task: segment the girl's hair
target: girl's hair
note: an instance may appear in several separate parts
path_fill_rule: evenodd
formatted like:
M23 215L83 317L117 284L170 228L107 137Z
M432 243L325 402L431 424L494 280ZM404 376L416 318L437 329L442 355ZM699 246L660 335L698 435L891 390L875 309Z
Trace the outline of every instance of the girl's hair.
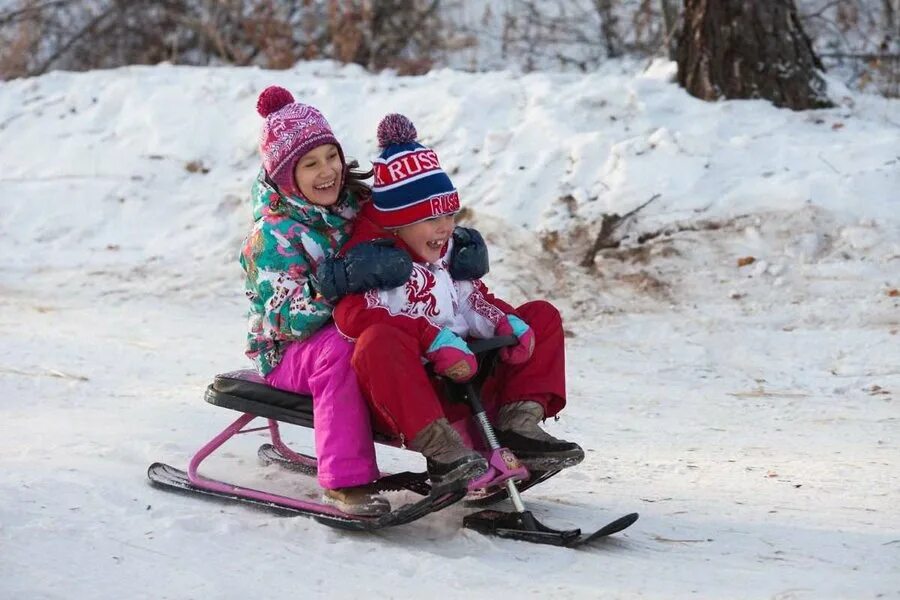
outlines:
M374 174L374 169L370 169L366 171L359 170L359 164L357 160L351 159L347 164L346 179L344 186L356 194L367 196L371 194L371 186L364 181L370 179Z

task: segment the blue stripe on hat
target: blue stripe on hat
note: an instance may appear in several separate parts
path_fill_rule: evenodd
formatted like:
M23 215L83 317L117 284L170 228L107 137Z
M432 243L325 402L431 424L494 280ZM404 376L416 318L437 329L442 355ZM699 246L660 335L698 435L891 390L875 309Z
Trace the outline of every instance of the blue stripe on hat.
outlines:
M435 171L430 175L387 190L379 190L376 186L373 190L373 201L380 210L389 211L412 205L438 194L454 191L454 187L449 177L442 171Z
M425 149L426 147L417 142L410 142L410 143L391 145L384 149L381 153L378 158L385 162L389 161L391 157L397 154L416 150Z

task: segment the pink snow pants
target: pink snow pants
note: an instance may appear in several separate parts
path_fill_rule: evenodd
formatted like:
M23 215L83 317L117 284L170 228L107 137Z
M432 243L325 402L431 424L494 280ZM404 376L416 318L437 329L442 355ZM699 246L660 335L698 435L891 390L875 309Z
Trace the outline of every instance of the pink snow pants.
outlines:
M333 321L305 340L291 343L276 368L266 376L267 384L280 389L312 396L315 424L314 433L318 467L318 482L323 488L332 489L362 485L372 482L379 477L368 405L360 390L356 375L349 363L355 346L339 334Z

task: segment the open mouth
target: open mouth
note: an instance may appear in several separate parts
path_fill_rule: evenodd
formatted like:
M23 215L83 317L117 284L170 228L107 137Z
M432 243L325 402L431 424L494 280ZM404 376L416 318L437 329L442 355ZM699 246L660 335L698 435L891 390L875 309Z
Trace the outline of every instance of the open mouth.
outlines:
M447 240L445 239L441 239L437 240L431 240L426 242L426 246L430 249L435 250L439 250L443 247Z
M336 178L334 178L329 181L324 183L313 186L315 190L320 191L328 190L333 187L336 183Z

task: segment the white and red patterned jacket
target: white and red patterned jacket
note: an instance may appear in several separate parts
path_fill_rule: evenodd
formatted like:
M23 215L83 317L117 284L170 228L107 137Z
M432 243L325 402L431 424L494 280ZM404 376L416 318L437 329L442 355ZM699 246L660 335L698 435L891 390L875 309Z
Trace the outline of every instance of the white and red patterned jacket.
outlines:
M372 205L366 205L354 224L354 232L344 251L362 242L378 239L390 238L413 257L413 269L409 279L404 285L388 290L371 290L365 293L348 295L339 302L334 312L334 318L340 332L350 339L357 339L370 325L385 323L408 332L418 339L423 355L442 328L447 327L462 338L488 338L493 336L497 324L505 314L515 314L514 308L502 300L493 296L481 281L453 280L447 268L447 262L453 242L451 238L438 264L427 263L417 256L397 237L375 224L367 215Z

